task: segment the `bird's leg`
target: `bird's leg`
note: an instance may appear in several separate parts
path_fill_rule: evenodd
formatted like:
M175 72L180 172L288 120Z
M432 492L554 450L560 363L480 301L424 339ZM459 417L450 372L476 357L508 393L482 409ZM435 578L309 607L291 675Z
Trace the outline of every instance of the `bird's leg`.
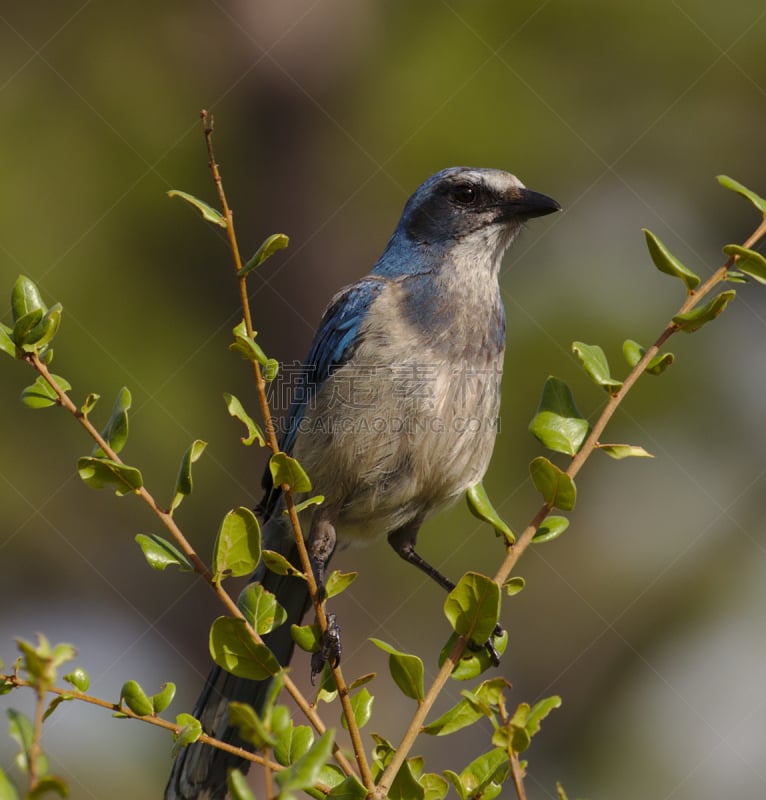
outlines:
M446 577L417 553L415 547L421 520L416 520L388 534L388 541L397 554L406 561L415 566L448 592L452 591L456 584ZM500 657L491 639L483 645L487 650L493 665L498 666L500 662ZM497 623L492 637L502 635L503 631L502 627Z
M315 511L307 546L309 558L317 586L319 601L323 600L325 595L324 579L327 565L336 547L337 538L332 509L320 509ZM339 627L336 622L336 614L327 614L327 629L323 635L319 650L312 655L311 664L311 680L313 684L317 676L322 670L326 662L335 667L340 661L342 650Z

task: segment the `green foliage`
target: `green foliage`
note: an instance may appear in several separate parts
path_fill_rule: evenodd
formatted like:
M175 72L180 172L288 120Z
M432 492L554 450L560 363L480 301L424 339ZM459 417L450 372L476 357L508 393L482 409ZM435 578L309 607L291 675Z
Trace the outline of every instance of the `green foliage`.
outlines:
M108 458L98 457L81 457L77 464L79 474L84 483L93 489L112 488L119 497L139 490L143 485L143 479L140 471L121 462L117 462Z
M722 186L739 194L753 204L759 210L761 214L766 215L766 199L762 198L756 193L735 180L725 175L718 175L717 180Z
M359 692L355 693L350 699L353 716L357 726L360 730L370 721L372 714L372 706L375 699L366 688L362 688ZM348 729L348 723L344 716L341 721L344 728Z
M182 713L176 716L176 723L178 730L173 735L174 745L172 749L172 755L175 757L183 748L197 741L200 737L202 733L202 727L200 722L190 714L186 713Z
M131 392L125 387L121 387L113 406L110 418L102 432L101 436L114 453L119 453L124 447L127 442L128 434L128 411L132 404ZM94 449L92 455L102 458L107 458L107 454L98 444Z
M477 518L490 524L493 528L497 536L505 539L507 545L514 544L515 538L509 526L503 521L490 501L482 482L481 481L469 488L466 493L466 498L469 510Z
M377 638L371 638L370 641L383 651L389 654L388 662L390 673L395 682L404 695L420 702L424 697L424 668L422 660L415 655L404 653Z
M569 525L569 520L564 517L552 515L545 518L545 519L538 529L532 540L535 543L549 542L557 538L566 531Z
M450 674L453 679L463 681L474 679L495 665L487 647L481 647L477 649L466 648ZM443 664L452 651L459 638L458 633L453 633L442 648L439 658L439 667ZM492 642L495 649L500 656L504 655L508 642L508 634L506 630L499 635L493 635Z
M237 769L231 769L227 776L227 789L232 800L256 800L255 796L249 788L245 776Z
M591 380L611 394L616 393L622 386L622 382L611 377L609 366L603 350L597 345L590 345L580 342L573 342L572 351L578 359Z
M623 354L629 366L634 369L646 353L646 349L633 340L629 339L623 343ZM671 353L660 353L650 360L645 369L646 373L652 375L660 375L673 363L675 356Z
M736 295L735 290L728 290L720 293L712 300L703 306L677 315L672 318L673 323L681 330L687 333L695 332L706 324L719 316L725 309L728 304Z
M343 573L335 569L327 578L324 585L326 599L329 599L340 594L347 589L358 576L358 572Z
M285 610L277 601L275 596L258 583L250 583L240 593L237 603L245 618L260 636L270 632L284 623L288 617Z
M475 759L459 774L447 769L444 774L451 783L461 800L469 800L480 797L484 800L491 800L499 795L510 768L506 751L500 748L496 748Z
M449 593L444 605L444 613L456 633L479 645L483 645L492 635L498 623L500 611L501 591L499 585L490 578L475 572L469 572L462 576L455 588Z
M573 480L560 469L547 459L543 457L537 457L530 463L530 473L536 489L542 494L545 501L549 506L568 511L574 508L576 500L576 488Z
M213 579L218 582L228 575L236 577L247 575L254 570L261 558L261 546L260 527L254 513L248 508L240 507L226 513L218 532L213 551Z
M196 439L189 447L183 456L176 481L175 491L170 508L171 513L178 507L185 497L191 494L193 488L192 473L191 469L193 464L199 459L207 445L203 440Z
M762 284L766 284L766 258L755 250L745 248L735 244L724 246L723 250L724 254L736 257L735 264L737 270L752 278Z
M155 534L139 534L134 538L141 548L147 561L152 568L161 571L171 565L176 566L183 571L193 571L192 565L183 553L172 543Z
M678 278L686 285L687 291L692 292L700 283L700 277L681 263L654 234L647 229L643 229L648 250L653 261L658 270L664 273Z
M239 399L232 394L224 393L223 397L225 401L227 409L230 415L244 424L247 429L247 436L241 438L242 443L248 446L257 441L260 446L265 446L265 437L259 425L248 415Z
M160 692L150 696L144 690L135 680L129 680L124 683L120 693L120 704L124 703L132 712L139 716L146 716L158 714L165 710L170 704L175 696L176 688L175 684L169 682L162 685Z
M311 491L312 486L309 478L298 461L285 453L279 452L272 455L269 461L269 467L275 487L287 485L291 491L298 493Z
M244 320L233 329L234 341L229 347L230 351L238 353L243 358L249 361L259 364L263 370L263 376L266 381L272 381L277 375L279 366L277 360L268 358L261 348L254 339L255 333L252 336L248 335Z
M546 448L572 456L578 452L590 429L589 423L577 409L571 390L565 382L552 376L546 380L537 412L528 429Z
M211 656L216 664L236 676L253 680L263 680L277 674L280 669L279 663L266 645L254 641L248 631L246 621L237 618L219 617L212 624L209 637L209 648Z
M34 409L44 408L60 404L59 396L45 378L39 376L32 385L28 386L22 391L21 398L22 403L28 407ZM54 375L50 375L62 390L67 391L71 390L71 386L68 381L60 376Z
M260 246L255 253L243 266L238 273L239 278L244 277L281 249L286 248L289 244L289 238L284 234L279 233L269 236Z
M200 212L204 220L223 228L227 228L227 223L221 213L203 201L188 193L177 190L170 190L166 193L168 197L178 197L194 207Z
M276 773L275 779L280 786L283 794L305 790L313 787L332 754L334 732L331 728L321 735L304 754L284 770Z

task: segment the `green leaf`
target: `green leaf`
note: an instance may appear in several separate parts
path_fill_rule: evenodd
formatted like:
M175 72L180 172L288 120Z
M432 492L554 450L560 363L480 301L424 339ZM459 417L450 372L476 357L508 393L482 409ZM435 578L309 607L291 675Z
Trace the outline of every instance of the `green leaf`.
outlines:
M383 651L389 653L389 669L393 679L402 692L408 697L421 702L424 697L424 668L422 660L417 656L404 653L379 639L371 638L370 641Z
M32 328L27 327L30 320L38 317L39 311L32 312L18 321L14 330L14 338L19 347L26 352L35 352L41 350L51 342L58 330L63 310L61 304L57 303L46 312ZM26 328L23 334L21 331Z
M446 779L440 775L433 773L428 773L421 776L419 780L424 789L424 800L442 800L447 794L449 790L449 785Z
M117 462L107 458L89 457L83 457L78 460L77 468L81 479L91 488L100 489L108 486L114 488L118 497L139 490L143 485L143 480L140 471L123 463Z
M321 631L317 623L304 625L291 625L291 635L294 641L299 648L307 652L316 652L320 649L321 635Z
M210 628L209 647L212 658L217 665L236 676L253 680L262 680L277 674L280 669L279 663L266 645L254 641L248 631L244 620L219 616Z
M19 745L19 752L14 759L18 768L24 772L28 772L29 762L29 755L34 739L34 729L31 720L25 715L9 707L6 712L9 722L9 736ZM43 775L47 770L47 761L43 756L42 764L38 758L38 767Z
M279 575L290 575L294 577L305 579L305 575L291 564L287 558L277 551L267 550L262 550L262 556L265 566L272 572Z
M501 786L510 769L507 753L502 749L496 748L476 758L460 773L459 784L465 792L464 797L477 798L495 798L501 790Z
M502 587L508 596L513 596L521 592L525 586L525 579L520 576L512 576L505 581Z
M191 466L199 459L207 445L204 441L197 439L189 446L184 455L179 470L176 482L175 492L170 509L171 513L178 507L184 498L192 492L193 486Z
M21 402L28 407L35 409L48 407L59 404L59 398L55 391L42 375L37 378L33 384L25 388L21 395ZM71 386L68 381L60 376L54 375L50 376L64 392L71 390Z
M4 770L0 769L0 800L19 800L19 795Z
M93 409L100 398L100 395L95 393L89 393L80 408L80 413L86 418Z
M229 414L244 424L249 434L245 437L241 437L241 440L244 445L248 446L257 441L260 446L265 446L265 437L261 429L246 412L242 404L237 397L231 394L225 393L223 395Z
M228 771L227 776L227 783L228 795L233 800L256 800L255 796L248 786L246 778L239 769L233 768Z
M466 648L450 674L453 679L462 681L474 679L490 668L495 666L486 647L481 647L480 649L474 650L470 648ZM448 656L452 651L459 638L458 634L453 632L441 651L438 661L440 668ZM503 631L501 635L492 637L492 642L498 654L502 656L506 649L508 642L508 631Z
M353 716L359 729L363 728L369 721L371 717L374 698L365 687L352 696L350 700ZM344 728L348 729L348 724L344 715L341 721Z
M325 594L328 599L341 593L358 577L358 572L344 573L338 570L334 570L329 576L325 583Z
M178 732L173 734L174 744L172 751L172 756L177 756L181 749L197 741L200 737L202 733L202 727L200 721L188 713L182 713L176 716L176 724L179 728Z
M706 305L682 314L676 315L672 320L678 327L682 331L689 333L699 330L702 326L718 317L723 311L731 300L736 296L735 290L728 290L722 292Z
M248 508L240 507L227 513L221 525L215 542L213 556L213 579L218 582L228 575L238 577L249 574L254 570L261 558L261 546L260 527L254 513Z
M526 725L527 729L531 736L535 735L540 729L540 722L544 719L555 709L560 707L562 703L561 697L557 696L552 696L538 701L531 709L527 717Z
M237 605L247 620L260 636L270 632L283 624L287 618L287 614L285 610L278 602L274 594L268 591L259 583L250 583L243 589L238 598Z
M480 481L467 489L466 499L469 510L477 518L490 524L498 537L503 537L508 545L512 545L515 541L515 537L510 528L501 518L489 499L482 482Z
M42 300L37 284L23 274L19 275L13 287L11 297L11 305L12 315L14 323L23 317L31 313L40 311L40 319L47 310L47 308Z
M449 593L444 606L444 612L455 632L481 646L488 640L494 631L499 619L501 595L499 585L489 578L478 573L468 571L459 581L456 587Z
M483 717L494 718L494 709L497 709L509 684L502 678L494 678L483 682L473 693L462 691L463 698L459 703L436 720L423 728L423 732L432 735L448 735L471 725Z
M294 792L311 788L317 781L322 768L326 765L332 755L334 731L330 729L315 741L311 748L296 761L284 770L276 773L274 777L276 781L280 786L284 795Z
M247 332L244 321L241 321L233 330L235 341L228 346L230 350L237 353L245 359L265 366L269 360L261 348Z
M21 348L36 327L39 326L43 318L44 313L42 309L36 309L20 317L14 324L12 337L17 346Z
M352 774L332 788L327 797L333 800L364 800L367 796L367 791L357 778Z
M276 743L276 739L267 729L252 707L247 704L233 701L228 704L228 718L229 724L236 728L243 739L254 745L256 749L261 750L267 747L271 747Z
M597 444L597 448L608 455L612 458L618 460L629 457L634 457L653 458L654 456L642 447L622 444Z
M176 566L183 571L193 571L192 565L183 553L172 543L157 535L137 534L135 540L141 548L148 563L153 569L162 570L171 565Z
M167 708L175 697L176 689L176 685L171 682L167 682L161 685L161 690L150 698L155 713L160 713Z
M539 527L537 532L531 540L535 543L541 543L551 541L557 538L566 531L569 525L569 520L564 517L553 515L546 518Z
M425 794L425 790L417 779L414 773L413 765L416 760L411 758L406 760L402 765L396 775L393 781L387 796L387 800L424 800Z
M294 509L296 513L300 513L307 508L314 505L320 505L324 502L325 498L323 495L315 495L299 503L295 504ZM288 509L284 509L282 513L286 516L288 513Z
M148 716L153 714L154 708L151 701L142 688L135 680L130 680L124 683L120 693L120 703L124 702L127 707L133 712L139 716Z
M26 800L38 800L44 796L47 796L50 792L54 792L65 799L69 794L69 788L63 779L57 776L51 775L45 775L38 780L35 786L26 796Z
M658 375L665 371L673 362L675 358L672 353L660 353L650 360L645 368L644 372L652 375ZM623 354L627 362L632 369L636 366L646 353L646 349L636 342L629 339L623 343Z
M16 346L12 336L12 329L0 322L0 350L13 358L16 358ZM1 795L0 800L2 800Z
M283 452L277 452L270 457L269 462L269 467L275 487L287 484L291 491L296 493L307 492L311 490L311 483L309 478L297 460L289 456Z
M119 453L127 442L128 434L128 411L132 404L131 392L123 386L118 393L113 406L109 421L101 433L102 437L115 453ZM107 454L97 445L93 451L92 456L106 458Z
M166 193L168 197L179 197L199 210L204 220L223 228L227 228L227 222L220 212L210 206L192 195L178 190L170 190Z
M90 682L89 676L86 670L80 667L77 667L67 674L63 676L65 680L82 693L87 692Z
M573 456L578 452L590 429L589 424L576 407L571 390L565 382L551 375L545 382L540 402L535 416L530 423L529 430L544 446L551 450Z
M751 202L762 214L766 215L766 200L754 192L735 180L725 175L719 175L717 178L719 184L726 188L736 192Z
M546 503L551 506L566 511L574 509L576 499L576 488L572 479L545 457L537 457L530 463L530 472L533 483L543 496Z
M616 393L622 386L622 382L611 378L608 362L602 348L597 345L590 345L580 342L573 342L572 347L573 352L593 382L602 387L611 394Z
M654 263L658 270L671 276L676 277L683 281L690 293L700 284L700 278L692 271L682 264L652 232L647 229L642 229L645 236L647 247Z
M292 764L304 755L312 746L314 739L313 730L307 725L294 725L292 720L288 718L288 723L280 733L274 745L274 755L278 763L284 766Z
M727 255L736 257L735 266L738 271L751 277L761 284L766 284L766 258L757 251L732 244L724 247L723 252Z
M255 253L245 264L238 273L238 277L242 278L259 266L276 252L287 247L289 243L289 239L285 234L278 233L270 236L262 243Z

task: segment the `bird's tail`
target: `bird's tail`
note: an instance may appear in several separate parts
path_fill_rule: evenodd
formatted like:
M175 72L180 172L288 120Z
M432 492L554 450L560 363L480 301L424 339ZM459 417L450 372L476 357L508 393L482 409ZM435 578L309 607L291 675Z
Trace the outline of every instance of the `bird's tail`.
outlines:
M165 792L165 800L223 800L226 795L226 782L228 770L237 767L246 772L250 763L224 751L201 743L194 743L182 749L175 761ZM270 680L256 681L236 677L216 666L210 673L193 713L200 722L205 733L234 745L251 749L228 723L228 704L232 701L250 704L259 713L268 692ZM287 621L273 632L264 636L264 640L283 667L289 663L294 647L290 632L291 624L299 624L310 602L305 580L289 576L277 575L261 567L254 577L269 591L274 594L287 613ZM297 566L297 552L293 543L290 548L280 547L281 551Z

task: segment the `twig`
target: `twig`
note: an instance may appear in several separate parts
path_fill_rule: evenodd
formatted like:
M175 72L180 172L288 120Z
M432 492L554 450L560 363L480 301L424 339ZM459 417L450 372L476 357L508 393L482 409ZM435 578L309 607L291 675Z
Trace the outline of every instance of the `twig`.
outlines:
M234 224L233 213L226 199L222 178L215 159L212 141L213 119L202 109L200 116L202 121L209 165L219 198L235 268L237 273L240 298L247 335L252 338L254 333L245 276L241 274L242 262L238 247ZM320 629L324 635L328 632L328 624L324 606L309 557L290 486L284 483L281 488L304 575ZM348 688L339 665L335 664L332 669L341 704L347 723L353 749L362 780L366 788L371 791L374 784L359 730L353 715ZM273 453L279 452L279 445L266 391L266 384L260 366L256 361L252 361L257 395L265 427L269 447Z

